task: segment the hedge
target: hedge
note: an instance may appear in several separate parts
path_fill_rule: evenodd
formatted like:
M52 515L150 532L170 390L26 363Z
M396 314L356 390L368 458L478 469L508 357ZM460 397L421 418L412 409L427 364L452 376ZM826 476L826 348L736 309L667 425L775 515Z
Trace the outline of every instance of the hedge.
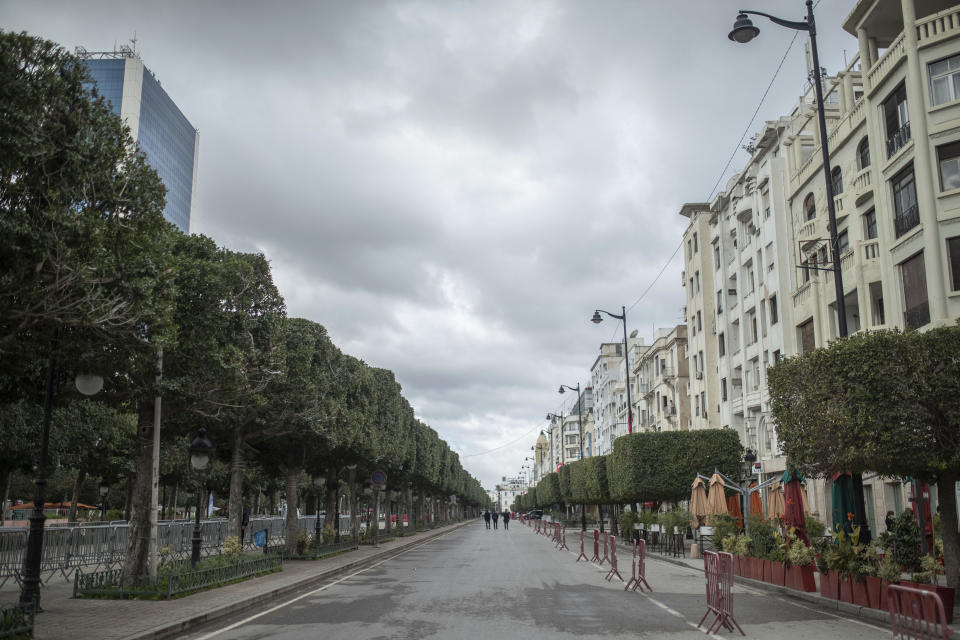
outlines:
M565 465L564 468L569 468L570 480L570 488L569 493L563 496L566 502L574 504L610 504L610 498L607 483L607 473L606 462L607 456L596 456L587 458Z
M559 468L558 472L559 476L559 489L562 503L571 503L571 470L569 464L565 464Z
M547 508L562 502L562 497L560 491L558 472L552 472L545 475L537 485L537 506L541 508Z
M692 431L636 433L616 438L609 466L609 485L612 501L619 502L680 500L690 495L691 485L698 471L708 475L716 469L731 477L738 477L742 448L737 433L730 429L708 429Z

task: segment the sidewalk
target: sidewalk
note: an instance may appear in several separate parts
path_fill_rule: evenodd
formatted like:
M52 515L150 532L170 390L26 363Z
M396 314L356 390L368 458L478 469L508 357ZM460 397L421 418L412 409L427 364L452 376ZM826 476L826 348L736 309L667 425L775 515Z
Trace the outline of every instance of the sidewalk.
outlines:
M359 570L395 555L401 551L431 540L474 522L468 521L384 543L380 547L362 546L357 550L322 560L284 562L284 571L166 601L72 599L73 582L54 577L42 592L42 613L37 616L34 636L40 640L157 640L175 637L201 625L245 611L318 586L336 576ZM11 594L8 586L2 594L2 600L9 603Z

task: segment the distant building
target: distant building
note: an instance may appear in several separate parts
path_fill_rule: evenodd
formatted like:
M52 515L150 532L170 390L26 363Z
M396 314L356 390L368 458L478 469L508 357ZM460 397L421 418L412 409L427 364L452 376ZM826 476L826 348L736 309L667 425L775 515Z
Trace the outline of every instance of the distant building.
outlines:
M161 86L159 82L131 47L122 46L119 51L105 52L90 52L78 47L77 54L84 59L97 90L130 129L132 136L167 188L164 216L185 233L189 233L193 200L196 192L197 166L199 137L197 131Z

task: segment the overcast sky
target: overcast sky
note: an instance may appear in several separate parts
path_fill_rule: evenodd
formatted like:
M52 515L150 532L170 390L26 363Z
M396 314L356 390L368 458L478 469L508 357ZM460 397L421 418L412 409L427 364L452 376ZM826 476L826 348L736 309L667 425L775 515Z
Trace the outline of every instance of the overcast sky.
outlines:
M93 51L110 50L134 37L141 56L200 134L198 190L191 228L234 250L265 252L290 313L323 323L341 349L395 373L418 416L436 429L487 488L518 471L548 413L568 408L573 394L557 395L558 384L586 384L600 343L623 335L615 322L589 323L594 308L628 308L628 327L650 342L654 328L678 323L684 302L678 248L686 220L677 214L683 202L707 201L749 157L741 150L723 171L795 33L757 18L761 36L746 46L726 39L741 0L330 2L181 2L0 0L0 25ZM817 9L821 63L833 74L856 54L857 42L839 27L853 0L822 0ZM800 33L749 133L791 109L807 84ZM805 16L803 0L762 0L749 5L789 20ZM668 260L670 264L639 304L635 304Z

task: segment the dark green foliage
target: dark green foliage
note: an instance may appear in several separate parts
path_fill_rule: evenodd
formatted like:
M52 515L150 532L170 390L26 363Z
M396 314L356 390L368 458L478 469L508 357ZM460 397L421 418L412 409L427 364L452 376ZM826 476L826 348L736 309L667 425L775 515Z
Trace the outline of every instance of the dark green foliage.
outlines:
M596 456L587 458L568 464L570 476L570 502L577 504L608 504L610 500L607 484L607 456Z
M571 484L571 471L569 463L559 467L558 473L559 479L559 488L561 496L561 501L565 503L572 503Z
M545 475L537 485L537 506L544 509L560 503L562 500L559 483L559 476L557 472L552 472Z
M610 495L615 502L652 501L675 501L689 497L692 483L698 471L708 474L717 469L730 476L737 476L742 449L736 432L728 429L710 429L693 431L635 433L615 439L610 466Z
M896 562L910 571L920 571L920 533L914 518L914 513L912 509L907 509L894 519L892 528L880 536L879 541L889 553L892 553Z

